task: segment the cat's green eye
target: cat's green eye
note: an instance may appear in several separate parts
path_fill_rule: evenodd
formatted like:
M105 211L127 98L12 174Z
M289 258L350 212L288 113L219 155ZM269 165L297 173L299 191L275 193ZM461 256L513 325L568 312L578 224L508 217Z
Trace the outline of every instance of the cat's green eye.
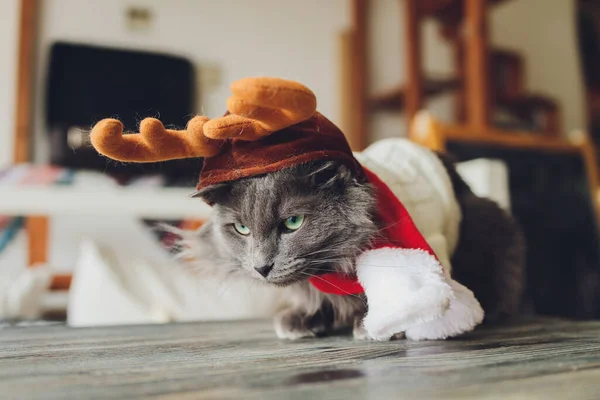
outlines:
M234 224L234 229L240 234L245 236L250 234L250 229L246 226L238 222L237 222L235 223Z
M305 219L304 215L295 215L297 216L292 216L286 219L285 219L283 223L286 229L290 231L295 231L299 229L302 225Z

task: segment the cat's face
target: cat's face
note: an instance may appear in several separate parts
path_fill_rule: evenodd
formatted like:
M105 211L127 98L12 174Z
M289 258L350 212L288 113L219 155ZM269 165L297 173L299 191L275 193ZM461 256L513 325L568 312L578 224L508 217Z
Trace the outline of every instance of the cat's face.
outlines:
M223 253L246 273L257 279L278 285L286 285L316 275L335 270L352 272L354 259L367 245L375 231L375 225L373 221L374 198L370 187L357 183L345 167L331 162L318 162L295 167L258 177L240 180L230 184L218 185L203 190L198 195L214 205L212 228L217 245Z

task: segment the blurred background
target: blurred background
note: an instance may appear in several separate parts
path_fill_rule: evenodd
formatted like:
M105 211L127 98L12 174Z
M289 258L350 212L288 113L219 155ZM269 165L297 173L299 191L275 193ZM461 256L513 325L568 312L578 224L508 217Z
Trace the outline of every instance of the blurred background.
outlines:
M170 266L175 237L152 228L161 221L186 229L198 228L211 211L186 197L193 189L202 160L178 161L144 166L115 163L98 156L88 145L87 132L95 122L104 117L119 117L132 132L143 117L158 117L167 125L182 128L192 115L222 116L231 81L248 76L274 76L301 81L316 92L319 110L343 129L355 151L384 137L407 137L435 149L449 152L461 163L460 171L479 194L492 197L516 217L526 233L529 246L525 312L584 318L600 318L600 274L599 239L600 204L597 154L600 146L600 0L182 0L3 0L0 4L0 301L0 319L69 318L72 325L148 322L263 315L269 304L252 309L231 294L227 312L199 310L189 305L198 301L198 286L189 289L189 299L174 301L172 285L190 281ZM424 130L410 124L419 111L427 110L438 123ZM203 301L215 294L206 283Z

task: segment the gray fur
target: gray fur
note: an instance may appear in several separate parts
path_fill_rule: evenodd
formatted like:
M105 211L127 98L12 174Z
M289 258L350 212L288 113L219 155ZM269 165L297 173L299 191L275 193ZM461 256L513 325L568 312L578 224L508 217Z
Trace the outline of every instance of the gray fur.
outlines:
M375 200L371 187L356 181L346 167L333 162L314 162L265 175L210 187L197 194L214 207L213 217L195 236L186 238L188 251L182 255L198 260L209 258L223 275L241 274L260 284L287 286L287 305L275 319L276 332L280 337L293 339L321 335L340 327L352 327L356 338L366 337L360 323L366 310L366 302L363 296L329 296L318 291L306 281L308 277L336 270L352 274L356 258L377 234L377 223L374 218ZM487 312L513 314L517 311L522 287L523 255L522 235L510 217L491 201L476 197L458 175L450 161L441 157L449 174L464 217L460 233L461 241L452 261L457 279L472 289ZM280 228L284 218L300 214L307 215L304 224L297 232L286 233ZM232 226L234 222L241 222L252 230L249 236L239 235ZM255 268L272 263L274 267L265 278Z
M225 268L228 274L244 274L259 282L289 287L290 306L275 319L279 336L294 338L318 335L342 325L351 325L355 317L360 319L366 310L363 296L327 296L313 288L307 281L307 277L337 270L350 274L354 273L354 260L369 244L376 231L376 225L373 218L375 201L372 189L369 185L358 183L345 166L332 162L315 162L286 169L259 177L239 180L231 183L213 186L199 192L198 196L214 206L212 220L199 231L200 242L204 242L204 252L209 251L220 268ZM282 230L282 221L299 213L306 216L302 227L293 233ZM250 228L252 234L245 236L240 234L232 227L236 221ZM265 278L254 269L269 264L274 264L271 271Z

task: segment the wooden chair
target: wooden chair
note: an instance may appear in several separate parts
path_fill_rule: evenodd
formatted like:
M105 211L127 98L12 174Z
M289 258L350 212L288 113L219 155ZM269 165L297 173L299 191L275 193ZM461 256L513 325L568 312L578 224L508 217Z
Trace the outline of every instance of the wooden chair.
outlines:
M426 99L445 93L455 94L456 121L472 127L487 128L491 126L491 115L493 110L502 110L518 118L530 117L539 115L543 116L540 130L543 136L558 137L560 129L560 113L555 102L543 95L526 93L524 83L524 60L518 53L505 49L494 49L489 46L488 38L487 15L489 8L506 0L400 0L404 8L402 21L406 51L403 57L406 73L405 84L371 96L367 94L368 54L367 25L370 0L353 0L353 20L351 65L353 72L347 73L352 96L358 98L353 109L357 115L350 116L354 120L344 125L359 127L350 135L357 144L366 144L368 114L373 111L404 112L409 122L423 108ZM440 23L442 36L449 41L454 51L455 76L442 78L426 76L422 61L422 46L421 29L423 21L432 17Z
M411 140L435 151L445 151L448 143L459 143L483 145L509 149L539 151L556 154L579 155L584 163L591 201L596 220L596 224L600 227L600 177L598 173L598 160L594 142L587 134L582 134L577 142L573 142L558 138L546 138L542 141L525 132L510 132L487 129L483 135L480 130L459 124L444 124L437 121L426 111L420 111L412 121L409 136Z
M20 7L18 58L17 89L14 143L14 153L13 160L15 164L29 162L30 158L31 139L33 112L32 112L35 57L37 26L40 5L38 0L20 0ZM29 266L47 262L48 218L41 216L28 216L26 223L29 250L28 255ZM70 275L58 275L53 278L51 286L52 290L64 290L69 287L71 280Z

